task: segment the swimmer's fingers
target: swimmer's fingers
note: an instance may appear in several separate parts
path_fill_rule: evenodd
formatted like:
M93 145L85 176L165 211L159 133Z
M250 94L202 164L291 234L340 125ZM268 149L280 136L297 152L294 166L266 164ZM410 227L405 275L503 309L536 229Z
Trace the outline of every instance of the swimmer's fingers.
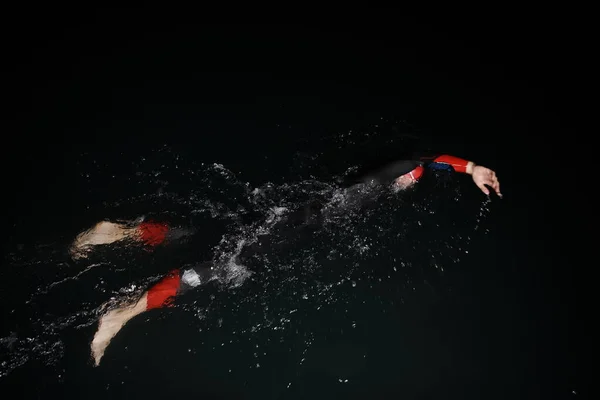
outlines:
M496 172L490 171L491 173L484 179L484 183L493 189L496 194L500 197L502 197L500 190L500 186L499 181L495 173Z
M490 191L488 187L488 186L492 188L496 193L498 193L497 186L499 189L498 182L491 178L491 176L487 176L476 180L475 182L482 192L488 196L490 195Z
M476 166L473 170L472 177L473 181L480 189L483 193L489 196L489 190L486 185L491 186L494 178L494 171L482 166Z
M491 185L494 190L499 197L502 198L502 195L500 189L500 184L498 179L496 178L498 177L494 177L493 184Z
M489 188L493 189L496 194L500 197L502 197L500 190L500 184L495 172L486 168L482 168L477 170L477 172L473 174L473 180L483 193L489 196L490 192Z
M498 195L498 197L502 198L502 195L500 191L500 186L498 181L489 181L485 183L484 187L486 185L492 188L494 192ZM482 188L482 190L485 194L489 196L490 192L487 188L484 191ZM478 185L480 188L482 187Z
M489 196L490 193L488 188L486 187L485 182L476 182L476 184L480 189L482 192L488 196Z

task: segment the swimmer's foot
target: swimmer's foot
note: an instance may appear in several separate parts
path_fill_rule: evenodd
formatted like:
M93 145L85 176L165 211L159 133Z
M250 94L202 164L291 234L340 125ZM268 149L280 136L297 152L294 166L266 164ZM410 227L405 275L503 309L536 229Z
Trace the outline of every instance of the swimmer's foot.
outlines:
M98 329L91 343L91 353L94 360L94 366L98 366L110 342L128 321L142 312L146 311L147 307L147 296L145 293L137 302L124 305L106 312L100 319Z
M128 228L122 224L118 224L105 221L102 221L90 229L79 234L75 239L70 249L70 253L74 259L86 258L88 254L94 246L104 244L111 244L132 236L134 229Z

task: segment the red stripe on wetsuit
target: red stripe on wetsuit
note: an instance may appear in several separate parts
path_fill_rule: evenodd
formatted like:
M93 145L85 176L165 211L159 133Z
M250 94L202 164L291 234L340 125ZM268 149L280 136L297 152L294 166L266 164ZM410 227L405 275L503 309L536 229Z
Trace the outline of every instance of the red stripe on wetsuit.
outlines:
M424 172L424 168L421 166L419 166L417 167L408 173L408 174L414 182L418 181L420 179Z
M147 295L147 310L168 306L170 306L180 287L181 281L179 270L172 270L169 274L150 289Z
M466 173L467 169L468 161L454 156L448 155L441 155L433 160L434 163L443 163L451 165L456 172Z
M169 229L168 225L164 223L150 222L143 222L138 227L140 238L143 242L149 245L153 246L161 244L165 239L167 233Z

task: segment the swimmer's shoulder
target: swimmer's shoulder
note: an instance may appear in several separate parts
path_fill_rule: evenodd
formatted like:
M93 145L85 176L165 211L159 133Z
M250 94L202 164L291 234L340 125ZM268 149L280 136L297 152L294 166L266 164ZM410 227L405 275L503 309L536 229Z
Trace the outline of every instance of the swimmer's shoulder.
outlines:
M379 157L365 161L351 174L347 176L342 185L347 187L363 183L385 183L394 179L399 176L411 171L418 166L422 164L422 159L428 156L428 153L410 151L404 151L383 157Z

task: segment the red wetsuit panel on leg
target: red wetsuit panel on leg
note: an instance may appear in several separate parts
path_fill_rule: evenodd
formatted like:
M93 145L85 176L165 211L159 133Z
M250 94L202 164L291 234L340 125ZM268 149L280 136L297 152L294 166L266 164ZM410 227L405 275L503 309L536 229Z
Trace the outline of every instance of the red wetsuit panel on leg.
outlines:
M149 222L143 222L138 227L140 235L142 241L149 245L155 246L162 243L165 239L167 233L169 229L167 225L163 223Z
M434 159L434 163L443 163L448 164L452 166L456 172L466 173L467 169L468 161L454 156L448 155L442 155Z
M149 290L147 296L147 310L170 305L173 297L176 296L180 286L180 277L179 270L174 270L167 276L160 281Z

